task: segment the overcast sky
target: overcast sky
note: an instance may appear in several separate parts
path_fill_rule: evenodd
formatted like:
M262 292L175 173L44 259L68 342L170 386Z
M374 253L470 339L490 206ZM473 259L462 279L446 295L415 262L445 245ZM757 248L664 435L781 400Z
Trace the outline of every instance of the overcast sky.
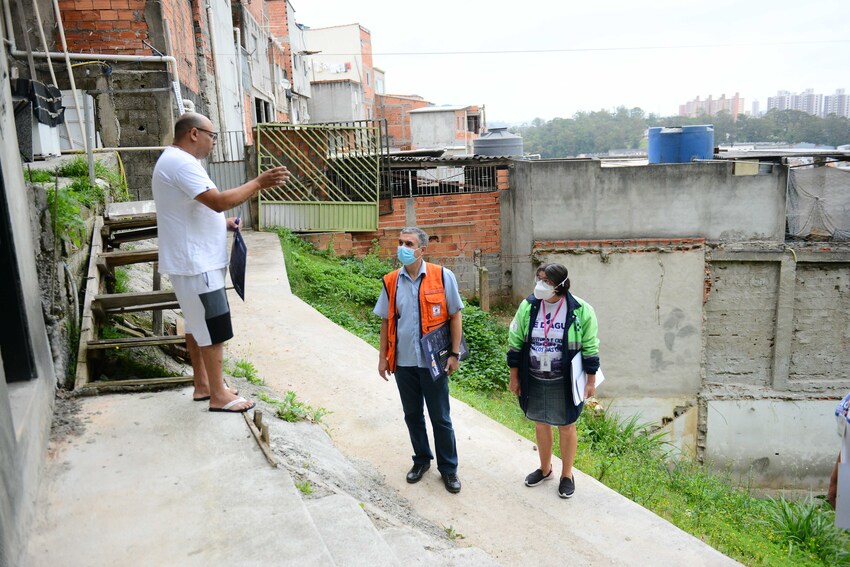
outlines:
M536 118L571 117L576 111L611 110L621 105L664 115L678 114L678 105L698 97L741 94L748 112L754 100L760 101L762 112L777 90L801 91L807 88L830 95L838 88L850 89L850 33L845 0L720 0L697 2L682 0L598 0L584 3L571 0L431 0L425 3L396 0L292 0L298 22L313 28L358 23L371 32L374 65L386 71L386 92L396 94L418 94L435 104L486 104L487 121L525 122ZM514 51L510 53L472 54L484 51Z

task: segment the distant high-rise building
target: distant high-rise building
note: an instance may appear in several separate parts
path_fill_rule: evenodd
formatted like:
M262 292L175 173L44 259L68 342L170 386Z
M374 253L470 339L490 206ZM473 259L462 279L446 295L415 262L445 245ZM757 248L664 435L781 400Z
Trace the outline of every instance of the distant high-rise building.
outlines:
M816 93L811 88L799 93L792 94L788 91L778 91L776 96L768 97L767 110L795 110L818 116L824 117L833 114L850 118L850 96L846 95L844 89L837 89L833 95L824 95L820 93Z
M759 105L759 101L755 100L757 101L753 101L752 106L751 115L754 117L759 117L760 115Z
M727 98L724 93L720 98L716 99L709 95L707 99L703 100L698 96L693 100L687 102L679 107L679 116L696 117L702 114L713 116L722 111L726 111L730 113L735 120L739 114L744 114L745 103L744 99L736 92L733 97Z
M819 116L823 105L823 95L819 93L814 93L813 89L807 89L802 93L792 95L792 109L801 111L812 115Z
M767 101L767 111L775 109L780 111L785 110L792 110L792 94L788 91L778 91L776 95L768 98Z
M826 117L831 114L835 114L842 117L850 118L850 95L845 94L845 89L837 89L833 95L825 95L823 98L823 103L822 116Z

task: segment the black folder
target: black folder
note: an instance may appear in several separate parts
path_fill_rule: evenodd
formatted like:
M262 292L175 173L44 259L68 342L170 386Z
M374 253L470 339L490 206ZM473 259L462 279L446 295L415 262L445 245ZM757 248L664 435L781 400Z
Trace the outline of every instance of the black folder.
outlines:
M241 229L234 232L233 243L231 253L229 269L232 282L235 290L242 300L245 301L245 278L247 259L247 247L241 233Z
M451 343L450 322L446 322L438 328L424 335L420 340L426 359L429 365L429 370L431 378L435 381L446 375L445 368L448 355L451 350ZM468 347L464 336L462 335L459 354L459 360L465 360L469 355Z

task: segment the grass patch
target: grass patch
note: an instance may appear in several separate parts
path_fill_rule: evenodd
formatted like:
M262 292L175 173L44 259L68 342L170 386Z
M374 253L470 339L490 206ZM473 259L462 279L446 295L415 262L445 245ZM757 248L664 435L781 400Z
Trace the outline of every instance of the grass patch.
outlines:
M114 293L129 293L129 271L125 268L121 267L117 267L114 271L115 280L114 283Z
M308 495L312 494L315 490L309 480L303 480L305 481L296 482L295 485L303 494Z
M823 506L776 503L754 497L747 486L740 486L727 476L691 460L674 456L665 436L638 417L623 418L601 406L594 411L588 403L577 424L579 443L575 466L722 552L747 565L793 566L848 565L849 544L845 533L829 528L834 522L834 514ZM364 259L335 258L332 250L318 251L287 230L279 231L293 292L338 324L377 347L381 322L371 312L381 290L380 277L393 268L392 264L380 258L376 246ZM508 371L505 361L507 326L515 308L503 304L495 315L483 312L472 304L463 311L464 329L472 354L450 381L452 395L533 442L535 425L524 417L514 396L506 391ZM556 434L554 451L560 456ZM529 471L537 464L529 461Z
M249 361L242 359L235 360L226 360L224 364L225 372L234 377L240 377L244 378L249 382L256 385L264 385L265 383L263 379L259 376L255 366Z
M276 407L276 415L281 419L288 422L308 421L315 423L321 423L323 417L329 413L325 408L314 408L303 402L297 399L296 393L290 390L286 392L283 400L273 399L264 393L260 393L259 398L263 401Z
M55 178L53 173L48 170L40 169L33 169L29 167L26 167L23 172L25 181L29 183L46 183L54 181Z

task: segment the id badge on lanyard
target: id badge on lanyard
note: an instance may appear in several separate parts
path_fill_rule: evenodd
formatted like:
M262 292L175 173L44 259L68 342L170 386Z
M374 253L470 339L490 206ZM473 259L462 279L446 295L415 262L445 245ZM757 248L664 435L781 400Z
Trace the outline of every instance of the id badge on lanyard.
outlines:
M561 308L564 302L562 297L555 312L549 320L547 325L545 315L546 317L545 300L540 304L543 311L544 319L544 351L540 359L540 370L543 372L551 372L551 367L552 357L548 349L548 333L554 323Z

